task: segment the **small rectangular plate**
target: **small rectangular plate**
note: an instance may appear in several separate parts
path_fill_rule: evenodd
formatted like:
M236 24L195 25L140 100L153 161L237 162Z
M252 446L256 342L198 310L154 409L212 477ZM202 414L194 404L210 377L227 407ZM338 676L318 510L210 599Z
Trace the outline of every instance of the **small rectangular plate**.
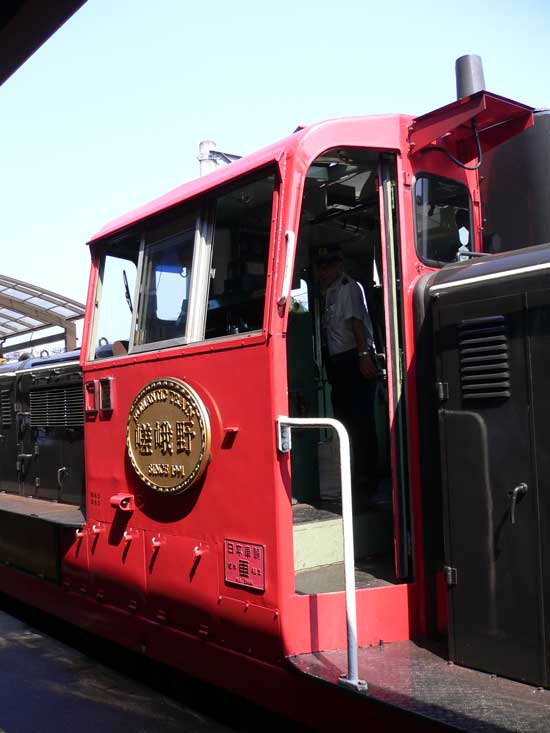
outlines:
M224 545L225 582L261 591L265 591L265 549L262 545L229 539L225 539Z

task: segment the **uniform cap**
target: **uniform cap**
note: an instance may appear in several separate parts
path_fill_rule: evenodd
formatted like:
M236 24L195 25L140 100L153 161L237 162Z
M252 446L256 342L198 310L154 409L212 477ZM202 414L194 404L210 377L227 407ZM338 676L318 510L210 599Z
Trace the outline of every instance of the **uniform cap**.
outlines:
M339 246L330 246L326 247L320 247L317 252L316 257L316 264L327 264L335 262L339 262L343 261L342 251Z

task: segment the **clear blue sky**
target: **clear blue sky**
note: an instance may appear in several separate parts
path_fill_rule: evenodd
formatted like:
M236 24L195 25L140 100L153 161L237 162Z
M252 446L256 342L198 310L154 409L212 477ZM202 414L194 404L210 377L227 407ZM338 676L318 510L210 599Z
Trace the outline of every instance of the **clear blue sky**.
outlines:
M394 112L420 114L454 100L454 59L468 52L482 55L489 90L537 106L550 106L550 1L474 0L453 3L397 0L393 2L282 0L278 3L238 2L187 3L182 0L89 0L0 90L0 162L1 272L47 287L79 300L85 299L89 263L85 241L110 219L198 175L197 150L200 139L213 138L223 151L246 154L287 135L300 123L312 123L329 117Z

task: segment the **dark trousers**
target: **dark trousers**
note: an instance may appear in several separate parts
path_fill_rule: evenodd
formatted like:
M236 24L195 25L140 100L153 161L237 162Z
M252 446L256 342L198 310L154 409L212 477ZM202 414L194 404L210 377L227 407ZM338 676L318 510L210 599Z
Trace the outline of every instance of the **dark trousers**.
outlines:
M378 480L378 453L374 411L374 402L376 386L376 379L367 379L360 373L358 353L355 349L325 359L328 380L331 385L331 396L334 416L344 424L350 437L352 456L352 478L354 493L359 489L368 493L374 493Z

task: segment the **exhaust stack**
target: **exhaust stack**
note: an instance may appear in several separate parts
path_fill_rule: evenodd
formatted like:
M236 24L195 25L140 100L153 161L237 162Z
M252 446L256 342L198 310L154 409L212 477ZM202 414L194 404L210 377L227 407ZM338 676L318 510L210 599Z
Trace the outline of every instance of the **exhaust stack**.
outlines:
M485 89L485 82L481 57L478 55L468 54L457 59L455 63L455 68L457 91L457 99L459 100Z

